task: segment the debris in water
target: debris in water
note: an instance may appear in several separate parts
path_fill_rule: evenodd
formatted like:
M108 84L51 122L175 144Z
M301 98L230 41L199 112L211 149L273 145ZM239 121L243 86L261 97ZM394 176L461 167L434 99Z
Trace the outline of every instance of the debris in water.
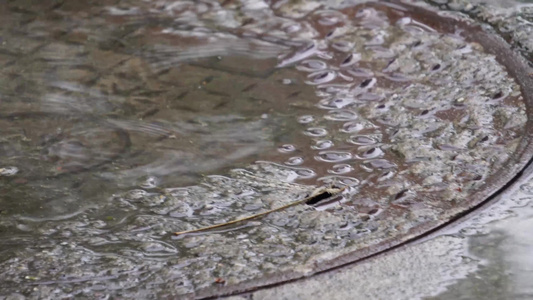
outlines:
M265 216L271 213L304 203L311 205L318 203L320 201L330 198L339 194L343 192L348 186L345 186L341 188L333 186L325 188L323 187L316 190L309 196L304 198L279 207L274 209L270 210L257 214L246 217L241 218L228 222L186 231L176 232L175 231L174 235L181 235L185 234L201 232L209 230L227 226Z

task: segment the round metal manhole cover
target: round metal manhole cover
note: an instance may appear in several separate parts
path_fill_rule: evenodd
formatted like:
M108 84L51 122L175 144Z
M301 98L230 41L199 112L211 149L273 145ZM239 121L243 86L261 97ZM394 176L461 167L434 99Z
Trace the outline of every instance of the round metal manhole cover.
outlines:
M295 119L297 134L293 140L280 140L279 151L244 169L234 169L226 176L206 176L202 183L194 186L159 189L150 187L114 194L106 210L94 212L84 224L42 225L52 235L57 234L73 243L54 248L54 257L38 252L40 269L49 270L61 258L69 268L46 276L57 277L61 272L74 276L34 282L39 287L59 283L66 289L79 287L106 290L123 289L123 295L157 294L157 298L172 297L207 298L233 294L304 277L362 259L408 241L442 226L478 205L507 184L524 166L532 155L530 119L533 83L525 62L500 39L459 16L448 16L411 5L387 3L369 3L328 10L312 1L295 4L277 1L257 7L205 1L198 5L183 1L179 5L137 4L131 9L115 8L108 10L124 21L131 17L132 25L141 13L169 17L156 26L131 33L132 37L158 32L160 40L187 40L188 45L202 45L211 39L224 38L278 46L286 50L278 58L276 70L263 73L264 79L278 85L299 85L315 89L314 99L303 99L296 93L286 98L286 108L299 107L302 113ZM306 197L310 191L306 184L348 186L341 196L322 203L294 206L257 219L210 231L174 236L171 232L192 230L259 213ZM3 263L5 274L20 274L20 260ZM114 209L122 212L124 219L106 222L105 214ZM220 21L221 12L233 14L238 25ZM225 66L222 58L219 68L245 73L246 69L239 65ZM239 43L235 42L234 53L238 53ZM219 62L208 62L214 69ZM243 92L253 90L251 84Z

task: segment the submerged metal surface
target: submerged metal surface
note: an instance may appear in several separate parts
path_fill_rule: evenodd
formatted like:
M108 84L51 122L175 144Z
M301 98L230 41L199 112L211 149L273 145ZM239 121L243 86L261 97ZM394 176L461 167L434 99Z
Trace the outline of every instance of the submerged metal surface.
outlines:
M231 293L302 277L362 258L401 243L438 226L473 207L510 180L530 156L526 111L531 91L523 62L498 39L474 26L413 7L387 3L354 5L331 11L313 2L201 1L156 2L114 1L95 7L69 9L68 5L50 8L54 15L24 21L25 11L16 4L4 9L23 12L11 18L32 29L37 36L17 41L16 31L1 52L6 62L1 74L2 120L6 129L2 165L2 206L9 207L2 219L2 290L37 298L43 295L74 296L115 295L127 297L206 297ZM202 227L269 209L305 196L312 188L298 183L350 185L350 191L342 198L315 209L301 205L240 226L203 234L172 237L171 232ZM220 172L232 162L250 162L258 158L262 162L227 172L227 176L211 175L188 187L203 172ZM56 19L85 25L65 32L51 30ZM101 50L109 60L94 58Z
M530 299L533 294L530 282L533 274L533 264L530 253L533 247L533 241L530 234L532 209L532 170L531 165L504 192L481 208L463 218L458 222L421 240L339 269L289 283L259 290L251 293L227 298L232 300L259 299L374 299L391 298L400 300L425 299Z

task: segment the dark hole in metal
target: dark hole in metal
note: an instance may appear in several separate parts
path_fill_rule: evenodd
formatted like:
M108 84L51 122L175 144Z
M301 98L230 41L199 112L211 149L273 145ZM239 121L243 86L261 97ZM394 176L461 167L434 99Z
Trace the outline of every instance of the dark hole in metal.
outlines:
M370 215L376 214L379 210L380 209L375 208L373 209L372 209L369 211L368 212L369 216Z
M404 190L403 190L397 194L396 195L394 198L394 200L397 200L401 198L405 195L408 190L406 189Z
M366 79L360 84L360 88L361 87L363 88L367 86L371 83L372 79L373 78L368 78L370 79Z
M343 65L348 63L352 60L353 56L353 54L350 54L342 63Z
M321 79L325 78L328 74L328 72L325 72L320 74L315 78L317 79Z
M372 154L375 150L377 148L373 148L367 151L366 150L366 154Z
M318 203L323 200L327 199L333 196L333 194L327 191L325 191L321 193L312 198L305 202L308 205L314 205Z

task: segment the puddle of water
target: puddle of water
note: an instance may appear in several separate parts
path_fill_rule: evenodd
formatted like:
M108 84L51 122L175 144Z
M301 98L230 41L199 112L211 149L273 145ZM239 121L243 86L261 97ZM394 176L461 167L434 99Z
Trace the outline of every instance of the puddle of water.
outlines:
M527 119L518 85L480 44L466 40L459 31L442 27L399 6L378 4L351 6L336 11L318 7L316 3L207 1L148 1L103 2L100 6L42 1L41 7L29 7L18 1L0 5L1 21L0 73L1 201L0 237L7 242L0 247L5 291L33 296L57 291L61 295L114 294L135 298L157 289L159 297L209 296L239 286L279 280L275 275L285 271L289 278L304 276L329 265L331 260L359 249L386 244L399 236L411 236L413 228L431 227L469 206L462 200L478 190L506 163L520 145ZM203 227L270 209L306 196L311 187L299 184L344 185L351 187L343 198L317 210L307 207L295 207L260 220L205 234L172 237L171 232ZM16 30L6 24L21 24Z
M169 16L161 14L156 23L140 18L138 11L112 7L102 2L100 6L42 1L39 7L29 7L20 1L1 4L2 17L0 53L4 59L0 73L0 100L1 167L5 170L1 188L4 198L1 204L3 210L11 215L55 218L63 213L67 215L83 206L100 205L114 193L136 187L152 189L162 186L180 186L196 182L206 174L223 173L225 168L248 164L257 159L259 154L276 150L279 140L290 140L296 125L295 117L308 111L295 107L286 107L283 100L294 94L311 97L314 90L297 80L288 85L278 84L282 79L301 77L292 70L282 70L273 75L279 54L287 47L250 40L238 39L228 34L203 32L199 28L178 30L181 34L161 28ZM16 174L7 174L9 168L16 169ZM16 28L9 24L23 24Z

